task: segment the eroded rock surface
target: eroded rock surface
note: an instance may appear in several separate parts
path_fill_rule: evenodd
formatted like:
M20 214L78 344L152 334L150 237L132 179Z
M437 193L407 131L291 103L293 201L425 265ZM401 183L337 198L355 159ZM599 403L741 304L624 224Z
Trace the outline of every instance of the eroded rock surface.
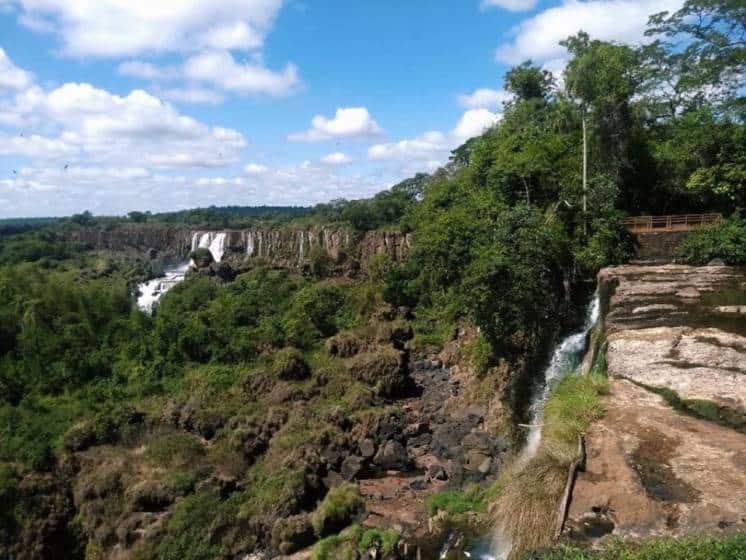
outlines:
M694 267L668 265L652 267L627 266L604 269L598 277L605 300L606 358L612 393L604 399L606 414L586 435L587 466L578 476L573 495L565 531L576 539L593 542L611 535L634 538L746 529L746 438L744 422L746 403L746 321L742 314L723 314L719 307L743 304L745 272L730 267Z

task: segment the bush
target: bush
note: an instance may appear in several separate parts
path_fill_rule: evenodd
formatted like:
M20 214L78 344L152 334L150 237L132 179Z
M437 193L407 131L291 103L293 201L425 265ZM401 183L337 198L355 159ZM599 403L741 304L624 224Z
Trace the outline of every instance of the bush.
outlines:
M168 432L155 436L147 445L145 453L147 459L158 465L192 465L205 455L205 450L196 437L191 435L177 432Z
M272 373L280 379L285 380L302 380L308 378L310 374L310 369L302 353L298 350L292 347L288 347L275 353L273 357Z
M599 218L593 221L591 228L592 232L585 245L575 251L575 259L582 272L590 276L594 275L605 266L628 262L634 255L634 239L631 233L623 226L619 215L615 214L608 217Z
M356 484L345 483L329 491L324 499L318 506L311 516L312 524L317 535L322 537L341 530L352 522L364 509L365 503Z
M395 531L375 529L364 529L358 525L353 525L340 533L326 538L318 542L313 548L311 560L356 560L361 557L365 558L369 550L376 549L381 560L393 560L399 557L397 553L397 545L401 536Z
M347 368L353 378L374 387L378 394L389 397L395 395L406 388L409 378L407 367L404 354L390 347L383 347L374 351L357 354L348 361Z
M214 258L211 252L206 248L198 248L190 254L190 257L198 268L204 268L210 266L214 262Z
M444 511L451 515L457 515L471 512L482 511L484 507L484 503L479 489L475 487L465 492L455 491L444 491L433 494L427 498L426 503L428 515L432 516L438 513L438 511Z
M492 362L492 348L483 336L480 334L466 345L464 349L469 358L470 363L479 377L486 374Z
M676 538L656 538L639 543L626 542L621 540L615 540L605 544L600 550L592 550L576 547L567 546L554 550L532 552L524 555L522 560L741 560L746 558L746 533L738 533L731 536L692 536Z
M746 220L742 219L737 215L729 219L726 219L715 225L699 229L689 234L684 240L677 250L677 256L685 262L696 265L703 265L714 259L720 259L730 265L746 264Z

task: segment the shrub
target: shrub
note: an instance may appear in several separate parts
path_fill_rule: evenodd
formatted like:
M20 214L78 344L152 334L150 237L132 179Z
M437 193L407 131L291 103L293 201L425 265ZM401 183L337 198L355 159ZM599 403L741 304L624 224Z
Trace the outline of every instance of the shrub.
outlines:
M404 354L390 347L383 347L374 351L358 354L349 360L347 367L352 377L375 388L376 392L384 396L393 396L406 388L409 378Z
M302 353L298 350L294 348L289 347L274 353L272 371L279 379L286 380L302 380L308 378L310 374L310 369Z
M145 453L147 459L159 465L183 465L192 464L197 460L202 458L205 454L204 448L194 436L187 434L175 432L167 432L154 437L147 445Z
M365 503L356 484L345 483L329 491L324 499L318 506L311 516L312 524L317 535L321 537L339 531L352 522L364 509Z
M656 538L637 543L614 540L604 544L600 550L592 550L571 546L564 546L555 550L539 551L525 554L522 560L740 560L746 557L746 533L739 533L729 536L691 536L676 538Z
M317 279L327 278L331 273L334 263L332 259L325 249L318 246L314 246L309 253L309 269L312 276Z
M611 216L596 219L591 226L592 232L586 243L575 252L575 258L581 270L588 275L594 275L605 266L624 263L630 260L634 254L634 238L622 224L620 216L615 214Z
M486 374L492 362L492 349L487 340L480 334L465 346L465 351L471 364L478 376L482 376Z
M684 240L677 250L677 256L687 263L698 265L703 265L714 259L722 259L726 264L733 265L746 264L746 220L742 219L738 214L730 219L726 219L715 225L699 229L689 234Z
M213 256L209 249L203 248L198 248L190 254L190 257L198 268L203 268L207 267L214 262Z
M481 494L478 488L474 487L464 492L458 491L444 491L433 494L427 498L426 503L428 515L433 516L440 510L452 515L457 515L470 512L481 511L484 506Z

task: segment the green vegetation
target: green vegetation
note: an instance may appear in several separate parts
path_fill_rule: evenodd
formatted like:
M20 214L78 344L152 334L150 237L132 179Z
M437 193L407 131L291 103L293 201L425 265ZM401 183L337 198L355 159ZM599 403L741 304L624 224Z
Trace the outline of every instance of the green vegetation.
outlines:
M350 483L346 483L330 490L314 512L311 517L312 524L317 535L324 536L338 531L350 524L353 519L364 510L364 502L360 494L358 486Z
M601 550L590 550L574 547L563 547L553 550L528 553L523 556L523 560L740 560L746 558L746 534L741 533L731 536L694 536L675 539L654 539L638 544L616 540L606 544Z
M505 470L490 491L497 496L495 515L497 523L513 542L515 551L535 550L551 544L559 501L564 491L569 467L578 459L578 437L585 433L592 423L602 417L603 409L599 397L609 391L608 379L596 374L582 375L570 375L564 378L546 404L541 443L536 455L524 464L519 460Z
M365 529L356 524L342 531L339 535L334 535L321 540L315 545L311 556L311 560L356 560L358 554L365 554L374 547L378 552L379 556L382 560L392 560L396 558L397 545L400 538L399 534L393 531L384 531L376 529Z
M678 249L677 255L685 262L697 265L704 265L714 259L721 259L725 264L734 265L746 263L746 221L737 214L730 219L726 219L715 225L706 227L693 232L686 237Z
M428 515L432 516L436 514L440 511L446 512L451 516L457 516L471 512L484 512L486 505L484 498L484 493L480 487L476 486L471 486L462 491L448 491L438 492L428 497L426 503Z
M681 251L682 259L699 264L718 257L729 263L745 262L746 228L738 211L746 206L743 78L743 9L737 1L688 0L678 13L653 16L650 30L658 39L643 48L597 40L581 32L563 42L570 58L562 81L527 61L506 73L504 87L511 95L499 124L455 149L448 164L431 175L419 174L368 200L334 201L311 208L208 208L168 214L131 213L125 218L96 217L85 211L59 223L12 223L0 236L0 499L11 506L0 510L0 556L17 557L22 549L70 551L69 558L106 557L121 531L125 540L147 533L149 541L135 552L142 558L206 559L251 552L255 546L270 547L275 521L295 519L276 531L287 546L342 530L317 544L314 558L345 558L373 545L392 555L397 536L348 526L363 505L354 484L327 491L328 470L319 450L340 450L357 427L396 411L409 378L403 346L425 355L443 348L465 324L481 333L464 352L480 376L479 394L487 401L500 389L507 413L520 417L525 401L526 372L545 355L547 343L573 318L567 288L577 300L600 267L628 260L633 246L620 221L628 214L718 211L727 217L722 223L689 236ZM311 251L303 274L255 262L243 263L230 283L197 272L165 295L153 317L135 308L131 287L154 273L148 260L63 242L85 229L135 231L182 226L193 228L243 228L261 223L282 226L334 225L350 228L353 242L374 227L410 234L413 244L405 262L382 254L362 264L354 242L333 262L326 253ZM498 514L522 548L543 545L569 465L576 459L577 439L602 412L598 396L608 389L602 379L592 376L564 380L547 406L542 447L529 464L510 467L492 489L435 494L427 507L459 515L480 510L499 495ZM686 411L730 425L738 422L710 403L685 401ZM137 524L167 510L161 533L154 536ZM584 136L588 146L587 182L582 174ZM359 265L370 274L354 277ZM202 250L196 260L210 260Z

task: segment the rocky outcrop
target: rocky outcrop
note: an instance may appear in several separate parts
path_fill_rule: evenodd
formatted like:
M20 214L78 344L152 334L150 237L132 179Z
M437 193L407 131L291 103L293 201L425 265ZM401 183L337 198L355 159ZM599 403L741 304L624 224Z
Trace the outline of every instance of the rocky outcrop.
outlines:
M604 397L605 417L591 428L586 438L587 468L578 475L568 516L567 531L576 538L592 542L610 535L633 538L652 536L745 530L746 521L746 317L729 311L740 306L746 298L746 271L721 266L699 267L667 265L646 267L628 266L605 269L598 275L604 299L607 371L612 381L610 395Z
M235 260L264 259L277 266L301 267L319 254L326 255L333 263L356 262L363 270L373 255L386 254L396 261L407 259L412 243L411 235L393 231L376 230L360 234L344 227L314 226L305 228L272 226L263 226L238 230L218 230L202 231L181 227L141 224L109 227L68 228L59 235L67 241L81 243L94 249L134 252L139 252L154 257L185 258L192 251L200 247L210 250L217 262L225 256Z

